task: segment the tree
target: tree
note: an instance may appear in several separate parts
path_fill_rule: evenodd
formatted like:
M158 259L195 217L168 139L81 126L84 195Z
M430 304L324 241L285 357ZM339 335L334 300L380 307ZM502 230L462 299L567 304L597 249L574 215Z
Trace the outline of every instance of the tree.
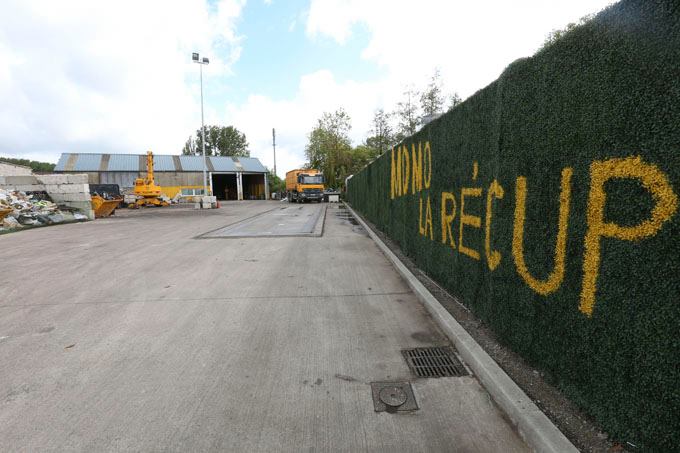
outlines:
M395 142L395 138L394 133L389 121L390 119L390 114L386 113L383 109L377 109L374 113L372 128L369 133L370 135L366 138L365 145L373 150L375 155L374 157L387 151Z
M443 112L445 100L443 94L440 70L437 68L425 90L420 97L422 111L424 117L429 117L431 118Z
M348 114L342 108L332 113L325 112L317 122L317 124L308 136L308 142L305 151L310 167L320 170L323 174L328 187L340 187L348 173L351 163L351 142L349 135L351 128L351 120Z
M249 157L248 143L245 135L236 128L232 126L213 126L205 126L206 152L206 156L222 156ZM193 155L202 154L202 147L203 139L201 129L196 130L196 138L189 137L183 148L182 154L187 155Z
M356 173L381 154L377 149L365 144L362 144L352 149L350 155L350 164L347 173L345 177ZM344 177L343 182L344 184Z
M458 94L459 93L455 92L449 96L449 104L448 111L452 110L454 108L458 105L462 103L462 99L461 98Z
M578 27L585 24L590 21L595 17L595 14L589 14L580 18L577 23L569 23L562 29L553 29L547 36L540 50L544 49L550 46L568 34L573 30Z
M398 124L396 138L397 142L401 141L407 137L414 134L420 121L420 118L417 105L414 103L418 96L418 92L412 87L408 87L404 93L405 99L397 104L397 109L395 113L398 119Z
M285 191L285 181L276 175L271 169L267 168L268 174L268 180L270 193L281 193Z
M197 155L201 153L197 151L196 146L196 141L192 138L194 137L190 136L184 146L182 150L182 154L185 155ZM200 128L199 131L200 133Z
M0 162L5 162L13 164L18 165L29 167L35 172L42 173L46 173L51 172L55 169L56 164L25 159L13 158L0 157Z

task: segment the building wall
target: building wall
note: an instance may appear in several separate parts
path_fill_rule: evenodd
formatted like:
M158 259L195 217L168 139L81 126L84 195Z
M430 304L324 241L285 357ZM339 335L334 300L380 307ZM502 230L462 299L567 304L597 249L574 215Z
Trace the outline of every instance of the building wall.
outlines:
M117 184L121 189L134 187L134 180L139 177L138 172L99 172L101 173L96 173L99 184ZM89 183L94 183L91 179Z
M203 172L154 172L154 179L156 184L160 186L162 193L170 198L174 197L184 189L199 189L203 188ZM119 184L121 191L133 188L135 179L146 177L146 172L76 172L80 174L87 173L89 184ZM264 182L264 173L262 174L250 174L258 177L254 178L247 178L248 182L248 187L242 189L258 198L266 198L267 194ZM243 199L243 194L238 198ZM66 173L76 173L74 172L63 172ZM210 179L210 173L207 177Z
M165 186L171 187L172 186L197 186L202 187L203 183L203 176L202 172L159 172L154 174L155 182L162 187ZM145 177L146 173L144 173L141 177Z
M160 186L162 193L170 198L174 197L184 189L203 189L203 178L202 173L194 172L159 172L154 174L155 183ZM143 173L141 177L145 177L147 173Z

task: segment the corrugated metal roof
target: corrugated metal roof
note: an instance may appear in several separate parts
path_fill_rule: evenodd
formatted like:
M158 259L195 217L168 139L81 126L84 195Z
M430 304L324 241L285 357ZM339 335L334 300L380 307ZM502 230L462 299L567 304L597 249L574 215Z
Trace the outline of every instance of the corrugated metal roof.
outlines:
M213 156L209 158L213 166L215 171L220 172L234 172L238 171L234 161L231 157Z
M55 168L56 172L72 171L95 172L101 171L120 172L132 172L147 171L144 164L141 169L139 164L144 162L146 154L110 154L106 168L100 168L104 154L76 153L62 153ZM160 172L168 171L201 172L203 168L203 156L154 155L154 170ZM215 172L235 172L239 171L263 173L266 169L257 158L236 158L220 156L208 157ZM176 159L180 162L182 169L178 169L175 164ZM106 164L106 158L103 163Z
M189 156L181 155L180 160L182 167L183 171L203 171L203 156Z
M107 171L126 171L139 172L139 155L119 154L110 154L110 157L107 169Z
M243 168L243 171L250 172L259 172L266 173L267 171L266 169L257 158L243 157L239 157L238 160L241 164Z
M68 161L69 155L68 153L62 153L55 167L55 171L64 171L65 169L66 162Z
M169 155L154 155L154 171L177 171L174 164L173 156Z
M102 155L100 154L79 154L77 159L73 168L74 171L98 171L101 163Z

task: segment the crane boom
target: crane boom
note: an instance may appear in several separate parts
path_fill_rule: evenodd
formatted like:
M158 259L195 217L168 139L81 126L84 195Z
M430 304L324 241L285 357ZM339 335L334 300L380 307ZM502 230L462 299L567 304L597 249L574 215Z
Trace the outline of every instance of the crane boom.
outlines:
M149 151L147 153L147 184L153 185L154 181L153 157L153 152Z
M147 171L146 178L137 178L135 181L134 194L138 196L137 201L128 207L150 206L148 205L159 206L168 206L167 202L161 199L162 192L161 187L155 184L154 175L153 153L149 150L147 153Z

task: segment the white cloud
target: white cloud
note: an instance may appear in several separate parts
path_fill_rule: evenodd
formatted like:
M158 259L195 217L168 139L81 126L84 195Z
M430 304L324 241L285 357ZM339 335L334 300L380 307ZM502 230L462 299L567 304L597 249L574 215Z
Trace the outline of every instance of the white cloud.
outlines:
M566 0L556 1L534 0L495 0L477 1L421 0L417 2L402 0L311 0L306 32L313 39L324 35L342 44L346 41L357 24L365 25L370 35L369 43L362 53L363 58L377 63L386 68L392 80L396 80L403 84L414 82L423 85L436 66L440 68L447 86L467 97L497 78L505 67L515 59L533 54L542 43L547 33L556 28L561 28L587 14L595 12L609 4L612 0Z
M55 161L61 151L138 153L150 148L159 153L177 153L184 140L197 128L200 111L197 66L189 61L193 50L210 57L209 79L212 83L231 74L231 65L240 58L241 42L237 27L246 0L137 1L95 2L84 0L4 0L0 27L0 154ZM494 80L512 60L534 53L549 32L605 6L610 0L539 1L533 0L464 2L444 0L310 0L310 5L294 17L291 28L304 24L311 40L332 40L343 46L357 30L368 33L368 42L359 55L382 68L380 76L367 79L358 74L351 80L338 80L329 69L320 67L301 78L296 92L279 101L253 91L244 103L221 106L206 104L206 122L232 124L247 133L252 155L272 167L271 128L276 126L278 175L303 163L307 135L323 112L345 107L353 121L352 137L356 144L365 137L375 108L393 109L407 83L423 87L436 67L440 67L445 87L467 97Z
M176 152L183 141L195 128L198 115L197 90L197 67L190 62L191 52L198 50L211 57L210 74L229 74L231 65L240 57L240 40L235 26L243 6L243 0L222 0L211 6L206 0L177 2L120 0L115 2L29 0L4 1L0 21L0 154L53 161L64 151L97 152L142 152L149 147L160 153Z
M384 69L383 76L373 81L353 80L338 82L328 70L321 70L303 77L297 92L287 100L277 102L262 96L252 96L241 106L230 106L228 119L246 132L250 142L252 155L260 158L268 166L272 166L271 127L276 126L280 136L277 151L277 170L280 175L304 162L304 149L306 137L322 113L344 107L351 116L353 125L352 138L357 144L366 136L374 110L378 108L393 109L407 84L424 87L436 67L440 68L445 87L467 97L496 79L507 65L516 59L533 54L540 46L549 32L605 7L611 0L576 0L547 2L543 0L457 2L446 0L423 0L416 2L401 0L311 0L309 10L304 12L307 34L312 40L331 39L342 45L347 42L357 26L365 26L370 38L360 57L378 64Z
M373 106L382 103L379 83L349 81L339 84L329 70L321 70L302 77L296 93L288 100L276 101L261 95L251 95L243 105L230 105L227 110L227 123L234 124L245 133L249 141L252 156L260 158L264 165L273 168L273 158L271 128L275 127L277 131L277 172L281 177L288 171L305 163L304 150L308 134L323 112L344 108L352 118L354 124L368 124L373 114ZM355 141L362 139L363 130L354 130Z

